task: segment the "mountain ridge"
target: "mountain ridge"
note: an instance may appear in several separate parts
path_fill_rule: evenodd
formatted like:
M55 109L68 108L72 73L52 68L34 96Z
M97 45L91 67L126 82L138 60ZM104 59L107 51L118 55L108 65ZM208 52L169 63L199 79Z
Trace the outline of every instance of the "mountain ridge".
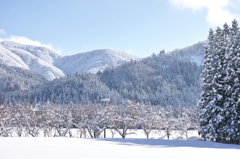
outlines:
M84 52L66 56L61 55L52 50L45 47L30 45L23 45L15 42L9 41L0 41L0 63L5 64L11 66L19 67L32 70L32 71L42 75L48 80L52 80L56 78L63 77L69 74L72 74L76 72L85 72L96 73L99 71L103 71L108 65L113 64L117 66L121 64L125 61L130 61L131 59L135 60L139 60L140 58L121 51L118 51L110 49L101 49Z
M24 82L13 81L5 82L6 87L2 89L11 90L2 97L4 97L0 102L5 103L23 102L28 101L32 103L44 103L48 101L59 104L80 103L78 102L87 103L101 102L101 99L108 98L114 103L118 104L125 100L129 99L138 102L151 103L151 105L160 106L194 106L198 102L202 90L200 86L201 80L202 65L196 63L192 57L197 55L202 58L204 55L203 43L198 43L183 49L174 50L172 53L166 53L162 51L158 54L151 54L153 55L139 60L131 60L115 67L112 58L114 59L116 53L121 59L121 52L117 51L113 53L114 51L106 49L101 49L93 51L62 57L54 61L54 66L59 65L58 67L66 68L65 73L69 70L75 73L72 75L57 78L44 84L44 82L41 78L33 76L32 81L32 87L29 87L25 84L29 76L22 80ZM101 62L106 63L106 59L109 64L104 71L95 74L91 73L76 73L80 72L76 69L85 62L89 64L101 65ZM86 56L84 61L80 60L82 56ZM15 78L16 73L10 76ZM5 51L15 55L11 52L5 49ZM26 53L26 51L20 51L20 53ZM23 90L30 88L27 92ZM38 58L39 62L44 61ZM99 58L102 60L95 60ZM93 61L100 61L98 63Z
M204 60L204 53L205 55L204 49L204 45L207 45L207 40L203 41L200 41L194 44L181 49L176 49L168 53L169 54L171 54L173 56L177 56L179 59L184 60L190 60L197 63L198 66L199 64L199 66L203 64Z
M102 71L109 65L113 63L115 65L119 65L123 63L125 61L130 61L131 59L136 60L137 60L141 59L137 57L126 53L124 52L111 49L98 49L96 50L95 50L79 53L72 55L65 56L57 61L55 64L58 68L61 68L64 72L68 74L72 74L76 72L84 72L97 73L98 71ZM84 64L80 66L79 65L79 64Z

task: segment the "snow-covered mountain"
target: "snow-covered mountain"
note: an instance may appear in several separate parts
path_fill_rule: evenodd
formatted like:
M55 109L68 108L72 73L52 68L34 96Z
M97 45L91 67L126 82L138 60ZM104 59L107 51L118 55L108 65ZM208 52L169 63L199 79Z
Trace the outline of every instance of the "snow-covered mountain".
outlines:
M28 45L24 45L9 41L0 41L0 63L5 64L10 66L14 66L32 70L32 71L42 75L46 78L50 80L55 78L62 77L68 74L72 74L76 72L76 71L81 72L88 72L95 73L104 70L104 68L111 64L118 65L125 61L134 60L139 60L140 58L131 55L124 52L117 51L108 49L96 50L77 54L68 56L63 56L45 47L36 46Z
M64 73L68 74L72 74L76 72L84 72L97 73L98 71L102 71L108 66L112 64L116 66L121 64L126 61L130 61L131 59L136 60L137 60L141 59L137 57L126 53L124 52L108 49L98 49L100 50L96 50L75 54L76 55L65 56L55 62L55 66L56 66L64 71Z
M19 67L32 70L32 71L42 75L46 78L51 80L57 77L62 77L65 75L62 70L54 66L53 63L56 60L62 57L62 56L55 52L51 50L44 47L35 46L27 45L22 45L14 42L8 41L4 41L0 42L0 63L6 64L6 65Z
M204 45L207 45L207 41L201 41L197 43L190 46L186 47L182 49L176 49L173 51L168 54L170 54L174 56L176 56L183 60L190 60L196 62L199 66L203 64L204 60Z

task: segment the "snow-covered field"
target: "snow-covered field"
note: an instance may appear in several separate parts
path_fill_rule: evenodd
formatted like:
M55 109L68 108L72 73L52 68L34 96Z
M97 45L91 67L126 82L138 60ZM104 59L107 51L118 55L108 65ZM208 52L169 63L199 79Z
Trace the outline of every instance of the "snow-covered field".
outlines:
M90 138L77 138L78 134L77 130L72 129L73 137L72 138L68 137L14 137L0 138L0 159L64 159L68 158L95 159L112 159L110 158L119 159L136 159L134 158L143 159L148 158L155 159L153 158L174 159L209 159L207 158L216 159L226 158L235 159L240 159L240 145L220 144L220 143L200 141L186 140L167 140L163 132L159 133L156 129L150 135L151 139L147 139L142 130L131 130L129 135L126 136L126 139L122 139L117 133L114 134L114 138L112 138L112 133L108 128L107 133L107 138L92 139ZM171 139L185 139L177 132L172 132ZM189 137L197 137L197 131L189 131Z
M239 159L240 155L240 145L220 144L221 143L199 141L179 140L171 140L149 139L129 139L111 138L101 139L79 138L69 138L65 137L47 138L40 137L36 138L0 138L0 158L3 159L73 159L77 158L86 159L134 159L136 158L141 159L161 159L159 158L168 159L216 159L221 159L225 158L234 159Z
M129 129L127 132L126 138L141 138L145 139L146 137L143 130L141 129ZM162 130L163 131L156 130L152 130L149 135L149 138L152 139L167 139L166 131ZM178 131L171 131L170 139L174 139L181 140L181 139L186 140L185 134L182 134ZM116 130L112 129L107 129L106 132L106 137L109 138L122 138L118 133ZM189 129L188 134L188 139L191 140L191 138L197 138L199 137L197 131L190 131ZM70 130L73 137L80 137L80 133L78 129L72 129ZM87 133L86 134L86 138L91 138L89 134ZM100 138L102 138L104 137L103 133L101 133ZM54 133L55 132L51 133L54 134ZM40 135L43 136L43 134ZM68 134L67 134L68 136L70 135ZM85 137L84 134L83 137ZM120 130L122 131L121 128ZM85 131L87 132L87 130Z

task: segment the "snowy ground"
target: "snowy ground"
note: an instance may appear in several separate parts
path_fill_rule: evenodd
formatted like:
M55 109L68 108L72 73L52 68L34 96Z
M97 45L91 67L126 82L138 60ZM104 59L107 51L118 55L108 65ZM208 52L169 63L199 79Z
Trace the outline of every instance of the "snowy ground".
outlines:
M126 138L146 138L146 135L145 135L143 130L141 129L129 129L127 132ZM151 139L167 139L166 132L167 131L161 130L162 131L156 130L152 130L148 137ZM186 135L181 133L180 131L174 130L176 131L171 131L170 139L175 139L179 140L183 139L186 140ZM107 129L106 132L106 137L109 138L122 138L115 129ZM81 136L80 133L79 129L74 129L74 128L69 131L67 131L71 133L71 137L75 137L77 138ZM189 139L193 138L191 137L198 138L198 134L196 130L192 131L188 130L188 135ZM91 138L87 130L85 130L86 134L82 134L82 138ZM11 133L11 137L17 137L18 135L16 133L15 129L12 129ZM48 137L53 137L55 133L56 134L59 134L55 131L52 131L49 135ZM23 132L22 135L24 137L30 137L32 136L25 132ZM38 137L44 137L43 131L38 134ZM100 138L103 138L103 133L101 133ZM67 133L66 137L70 137L69 133ZM122 131L121 129L118 130Z
M150 134L151 139L147 139L142 130L129 130L130 134L126 136L126 139L122 139L116 131L113 138L112 133L110 129L107 130L107 138L91 139L88 134L85 138L79 138L79 131L76 129L71 129L72 135L75 137L35 137L37 138L29 137L0 137L0 159L64 159L68 158L95 159L112 159L110 158L119 159L136 159L134 158L143 159L147 158L152 159L156 158L173 159L206 159L210 158L215 159L229 158L234 159L240 159L240 145L220 144L221 143L198 141L186 140L185 135L179 133L179 131L172 131L171 140L166 139L165 131L161 131L153 130ZM189 131L188 136L193 139L198 137L197 131ZM181 139L179 140L173 140L174 139Z
M143 130L139 129L135 130L136 129L129 129L127 132L126 138L146 138L146 135L145 135ZM149 133L149 138L152 139L167 139L166 132L167 131L162 130L161 132L158 130L152 130L150 134ZM186 139L186 138L185 134L182 134L178 131L172 131L170 137L170 139L175 139L179 140L182 139ZM106 131L106 137L109 138L121 138L121 137L113 128L112 130L108 129ZM188 136L190 140L193 137L197 138L198 136L198 134L196 130L192 131L188 131ZM78 129L72 129L70 130L74 138L75 137L80 137L80 133ZM90 138L90 136L87 132L85 137ZM103 132L100 136L100 138L103 138Z
M179 140L171 140L149 139L129 139L111 138L101 139L79 138L68 138L66 137L62 138L58 137L54 138L48 138L38 137L39 138L24 137L20 138L10 137L8 138L0 138L0 158L3 159L64 159L69 158L73 159L77 158L86 159L136 159L134 158L143 159L161 159L159 158L168 159L209 159L207 158L216 159L226 159L224 158L236 159L240 159L240 145L220 144L221 143L199 141Z

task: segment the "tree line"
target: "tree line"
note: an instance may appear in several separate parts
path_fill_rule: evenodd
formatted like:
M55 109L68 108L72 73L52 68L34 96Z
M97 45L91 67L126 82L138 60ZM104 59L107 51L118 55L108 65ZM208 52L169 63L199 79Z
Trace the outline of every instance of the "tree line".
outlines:
M125 138L129 131L129 129L142 129L147 138L152 131L156 129L160 131L165 131L166 137L169 139L173 131L178 131L188 139L188 131L191 129L199 130L199 120L197 107L185 108L187 107L177 107L179 108L171 107L153 107L149 104L137 103L129 100L124 104L117 106L109 103L109 99L103 99L101 104L91 104L87 105L83 104L72 104L64 106L60 106L55 104L49 103L45 105L31 105L30 103L18 104L13 106L5 105L0 105L0 136L4 137L15 136L23 137L25 135L35 137L42 133L45 137L62 136L72 136L71 128L75 128L78 129L80 133L80 137L86 137L86 134L93 138L98 138L102 134L106 136L105 132L107 128L115 131L123 138Z

